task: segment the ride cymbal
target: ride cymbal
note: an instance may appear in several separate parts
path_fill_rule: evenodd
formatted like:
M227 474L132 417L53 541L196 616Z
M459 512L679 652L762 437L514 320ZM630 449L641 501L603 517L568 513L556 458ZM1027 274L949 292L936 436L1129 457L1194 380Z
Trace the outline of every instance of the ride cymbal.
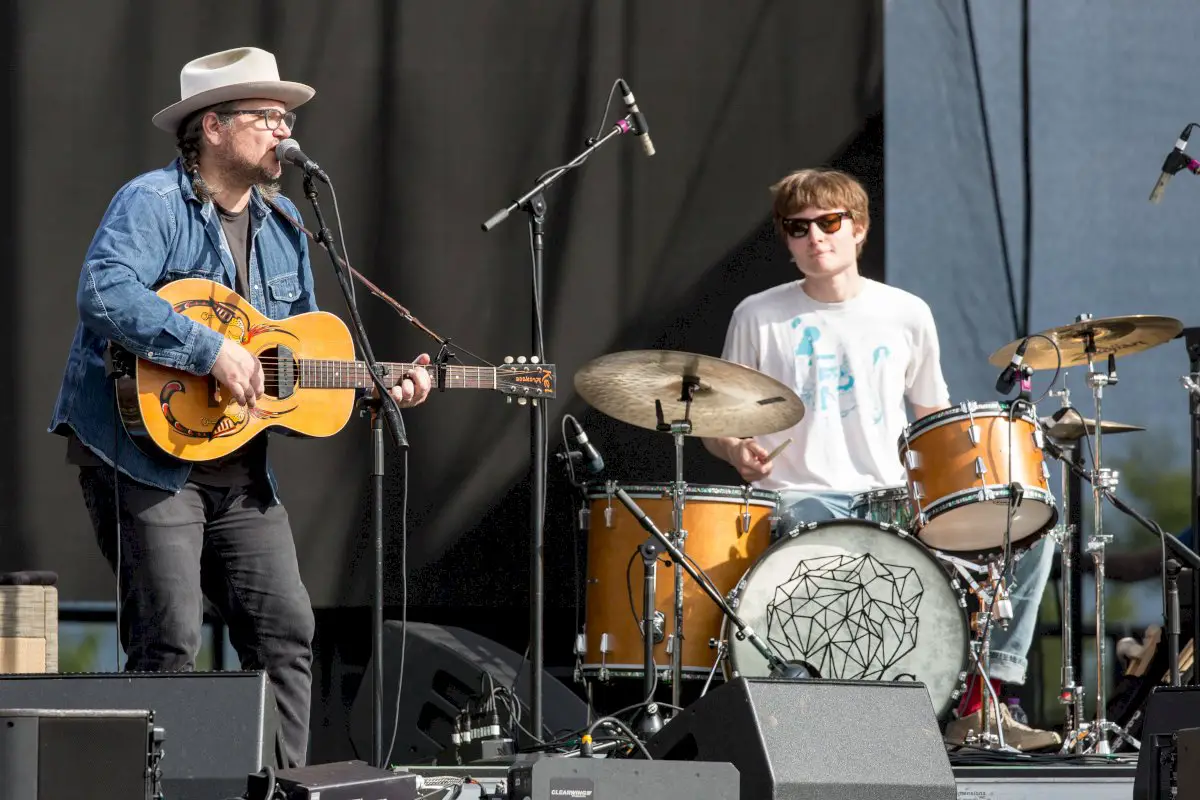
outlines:
M1090 354L1093 362L1104 362L1109 354L1119 357L1150 349L1176 337L1182 329L1182 322L1171 317L1148 315L1131 315L1087 320L1046 330L1029 338L1023 362L1036 370L1055 369L1058 358L1051 340L1057 344L1062 356L1062 367L1086 365ZM998 367L1004 367L1011 363L1014 354L1022 340L1017 340L999 349L989 358L989 362Z
M670 350L621 351L599 357L585 365L574 375L574 386L588 403L608 416L635 426L652 430L661 430L656 401L661 403L662 420L668 423L688 417L691 423L689 435L697 437L748 437L780 431L796 425L804 417L804 405L796 393L782 383L754 369L715 357ZM691 387L690 413L683 399L685 390Z

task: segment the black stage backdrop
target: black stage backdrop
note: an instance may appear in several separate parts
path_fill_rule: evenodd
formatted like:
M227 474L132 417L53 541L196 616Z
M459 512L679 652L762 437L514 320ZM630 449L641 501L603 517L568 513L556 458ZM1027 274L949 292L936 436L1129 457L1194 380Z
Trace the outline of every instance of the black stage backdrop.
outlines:
M795 276L767 221L770 183L794 168L836 162L870 182L875 214L865 258L868 272L882 277L882 7L879 0L820 4L765 0L576 0L289 0L183 3L154 0L8 0L1 25L12 62L4 85L10 147L4 147L10 303L4 321L13 387L0 402L9 441L2 458L0 568L56 569L64 602L111 598L112 576L97 554L61 440L45 432L75 320L74 297L80 259L113 192L132 176L173 158L173 140L150 125L153 113L178 98L178 70L190 57L250 43L276 52L283 77L314 85L318 94L300 113L295 136L336 182L350 260L436 331L492 361L530 353L531 276L527 227L521 214L487 235L478 226L548 169L573 157L596 130L614 79L627 78L649 120L658 154L648 160L632 137L618 137L549 193L544 301L547 360L559 366L559 398L548 406L552 448L565 411L579 416L609 463L608 477L630 483L671 479L673 451L669 437L619 424L587 408L572 389L573 372L593 357L624 349L669 348L718 355L731 309L746 295ZM491 392L442 393L405 415L410 442L408 496L408 599L414 615L504 627L510 645L524 648L527 601L529 412ZM304 578L318 609L361 607L370 602L369 425L357 417L337 436L323 440L273 440L274 461L293 523ZM571 646L577 501L558 468L551 463L546 527L548 651ZM360 289L361 307L379 358L405 360L434 344ZM387 604L401 602L401 458L387 460ZM736 474L689 440L684 475L691 482L737 484ZM344 305L323 251L313 256L321 305L344 317ZM292 169L283 183L310 223L313 217ZM624 112L617 99L608 120Z

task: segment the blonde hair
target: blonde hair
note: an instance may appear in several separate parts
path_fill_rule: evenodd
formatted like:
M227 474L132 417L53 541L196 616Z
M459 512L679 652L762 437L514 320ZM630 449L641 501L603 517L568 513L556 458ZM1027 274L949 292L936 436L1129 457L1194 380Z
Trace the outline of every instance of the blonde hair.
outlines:
M865 234L869 227L869 203L866 191L857 179L841 171L830 169L805 169L791 173L770 187L773 197L773 217L775 229L780 236L787 237L781 226L781 219L795 214L807 207L846 210L852 215L852 223L864 232L864 240L857 245L857 251L860 256L865 240Z

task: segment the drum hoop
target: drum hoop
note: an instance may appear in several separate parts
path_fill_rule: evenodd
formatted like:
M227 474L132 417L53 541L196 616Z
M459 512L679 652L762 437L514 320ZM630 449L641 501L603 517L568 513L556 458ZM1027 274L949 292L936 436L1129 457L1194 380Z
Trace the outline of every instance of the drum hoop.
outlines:
M909 495L907 486L894 486L892 487L883 487L854 494L852 497L851 506L856 507L874 499L881 499L889 501L901 500L908 501Z
M780 492L753 488L747 490L727 485L687 483L685 487L684 500L705 500L755 506L778 507L780 500ZM623 490L631 497L641 499L662 499L670 496L670 490L673 484L671 482L623 484L618 481L614 484ZM585 484L585 495L588 500L602 500L614 497L607 489L606 485L597 483Z
M898 448L903 451L907 444L923 434L951 423L974 418L1001 418L1008 419L1012 401L991 401L987 403L960 404L954 407L942 410L912 423L906 427L898 441ZM1035 414L1028 408L1023 408L1013 417L1013 421L1022 420L1031 424L1036 428L1039 421Z
M926 517L932 518L950 510L979 502L984 502L980 496L985 490L989 490L992 500L1003 499L1008 500L1012 494L1008 484L990 484L983 487L974 487L970 489L957 491L939 498L934 502L922 508ZM1050 507L1054 506L1053 497L1050 492L1038 487L1023 486L1022 499L1031 499L1040 501Z

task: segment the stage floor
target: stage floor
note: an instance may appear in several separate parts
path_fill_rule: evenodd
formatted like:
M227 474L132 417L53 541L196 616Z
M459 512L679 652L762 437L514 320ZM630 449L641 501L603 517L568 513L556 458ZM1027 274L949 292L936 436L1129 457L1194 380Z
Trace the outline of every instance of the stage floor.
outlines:
M1068 766L1060 764L1018 765L953 765L958 800L1131 800L1136 769L1136 756L1122 756L1107 764L1091 762ZM452 795L454 785L468 775L490 792L507 777L507 767L491 765L471 767L405 767L400 769L415 772L429 779L427 800L441 800ZM465 786L455 800L472 800L479 797L479 786Z

